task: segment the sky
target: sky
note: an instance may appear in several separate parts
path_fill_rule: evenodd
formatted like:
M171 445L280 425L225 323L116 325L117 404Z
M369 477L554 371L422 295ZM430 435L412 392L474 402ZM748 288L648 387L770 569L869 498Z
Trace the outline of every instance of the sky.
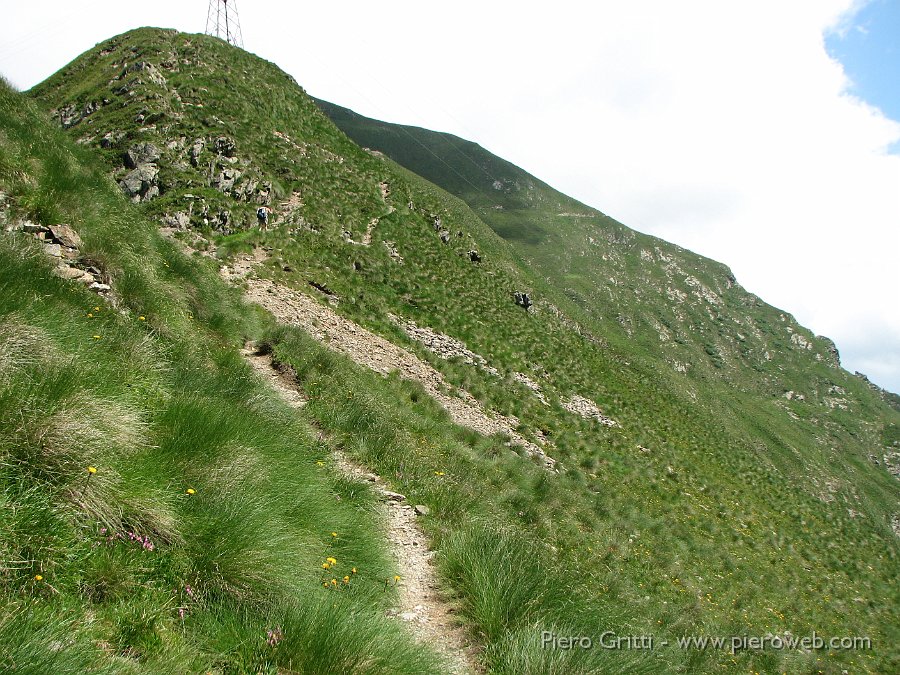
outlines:
M245 48L283 67L310 93L374 118L458 134L517 164L547 183L635 228L728 264L743 286L837 343L845 367L900 393L900 65L900 0L758 0L752 3L715 0L650 0L442 2L409 1L312 3L230 0L239 10ZM75 3L32 0L5 8L0 33L0 72L23 90L40 81L98 42L144 24L203 33L209 0L156 0L151 5L97 0Z

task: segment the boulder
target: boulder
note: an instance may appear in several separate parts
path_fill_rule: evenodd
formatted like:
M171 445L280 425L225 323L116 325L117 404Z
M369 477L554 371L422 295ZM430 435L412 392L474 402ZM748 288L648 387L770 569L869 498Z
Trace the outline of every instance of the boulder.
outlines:
M124 159L126 166L130 169L137 169L142 165L156 162L160 159L161 155L159 148L155 145L151 143L142 143L132 146L125 154Z
M50 226L49 230L57 243L69 248L80 248L83 244L82 240L75 230L68 225L62 224Z
M199 158L204 149L205 145L205 140L201 138L197 138L194 142L191 148L191 164L195 167L199 165Z
M181 230L186 229L190 223L190 219L187 213L179 211L174 214L167 214L164 219L165 224L171 227L174 227Z
M54 273L59 277L68 280L80 279L84 274L83 270L65 265L61 265L54 269Z
M242 173L235 169L224 169L215 180L216 187L223 192L227 193L233 190L236 181L241 177Z
M480 253L476 250L472 250L467 253L471 262L476 262L476 263L481 261Z
M148 200L159 194L158 188L155 185L159 170L154 164L142 164L127 174L124 179L120 181L119 185L127 195L135 202Z
M430 508L425 505L414 505L414 512L419 516L426 516L430 514Z

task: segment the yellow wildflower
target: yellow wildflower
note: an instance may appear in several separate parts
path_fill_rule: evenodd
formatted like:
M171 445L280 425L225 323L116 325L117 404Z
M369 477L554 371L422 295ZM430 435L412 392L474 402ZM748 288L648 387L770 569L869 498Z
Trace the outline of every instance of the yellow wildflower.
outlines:
M93 314L92 313L88 313L87 316L89 318L93 318Z
M100 307L99 306L95 306L94 309L94 311L98 311L98 312L100 311Z
M336 559L332 557L329 557L325 559L332 565L334 565L337 563Z
M90 474L94 474L97 473L97 469L93 466L88 466L87 468L87 472Z
M37 581L39 582L43 580L43 576L39 574L36 574L34 577L35 581Z
M101 339L101 336L99 335L93 335L92 338L95 339Z
M395 575L394 577L394 581L395 583L399 583L401 579L402 578L398 575Z
M338 536L336 532L331 532L331 536L334 538L336 538Z
M355 574L357 573L357 568L355 567L352 568L352 573Z
M443 476L446 474L442 471L436 471L433 473L437 476Z
M196 492L193 488L189 488L185 491L188 495L192 495L196 494Z
M317 466L321 467L325 465L324 461L319 460L319 461L316 462Z
M330 568L330 564L327 562L326 562L322 564L322 568L326 570Z
M140 316L139 319L141 321L146 321L146 318L144 316Z
M332 585L335 586L337 585L337 581L336 579L332 579L331 582Z
M349 583L350 579L350 577L349 576L345 576L343 577L343 581L345 584Z

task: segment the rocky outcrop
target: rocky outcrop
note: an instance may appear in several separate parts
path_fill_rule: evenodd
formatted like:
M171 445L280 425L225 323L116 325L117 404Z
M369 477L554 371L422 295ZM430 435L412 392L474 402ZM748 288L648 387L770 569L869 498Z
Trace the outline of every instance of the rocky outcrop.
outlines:
M51 113L59 122L63 127L67 129L77 124L98 110L100 106L97 102L92 101L80 107L73 103L51 112Z
M142 143L133 146L125 153L124 160L126 167L130 169L136 169L147 164L154 164L160 160L161 156L159 148L155 145L151 143Z
M567 410L586 419L592 419L605 426L611 427L620 427L619 423L603 413L596 403L586 398L576 394L570 398L561 400L562 406Z
M120 186L127 196L134 202L145 202L157 197L160 193L157 181L159 170L156 164L141 164L126 175L119 183Z
M524 308L527 312L530 307L534 304L529 293L516 291L514 294L514 297L516 304Z
M82 239L74 228L67 224L61 224L46 226L27 220L15 220L8 222L8 214L3 208L3 200L0 200L0 222L4 223L6 232L21 232L29 235L42 244L43 252L55 265L54 274L63 279L85 283L92 290L105 297L111 288L101 270L94 266L83 262L80 249L83 245Z

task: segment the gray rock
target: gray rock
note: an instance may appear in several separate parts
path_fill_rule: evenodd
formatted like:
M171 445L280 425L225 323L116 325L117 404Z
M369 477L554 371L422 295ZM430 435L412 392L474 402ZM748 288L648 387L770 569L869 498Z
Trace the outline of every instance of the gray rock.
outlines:
M99 292L103 292L111 290L111 288L109 285L97 282L90 283L90 289Z
M471 262L481 262L481 258L479 252L476 250L472 250L467 253Z
M79 248L84 244L76 231L70 226L65 224L49 226L49 229L55 241L64 246L71 248Z
M64 128L68 128L77 124L85 118L94 113L100 107L97 103L92 101L86 104L79 110L75 104L70 104L58 110L54 113Z
M158 167L152 164L142 164L127 174L124 179L120 181L119 185L128 196L134 201L146 200L152 198L147 196L156 181L159 171ZM158 195L158 187L155 194Z
M141 61L133 64L126 68L126 73L131 72L141 73L149 81L159 86L166 86L167 82L165 78L154 64L145 61Z
M126 135L122 132L116 131L110 131L104 135L100 142L100 147L107 149L112 147Z
M399 493L393 492L389 490L384 490L383 494L388 500L398 502L404 501L406 498L405 496Z
M449 243L451 237L450 232L444 230L440 232L440 238L443 243Z
M62 247L58 244L53 244L49 243L44 245L44 251L46 255L53 257L62 258Z
M160 150L153 143L142 143L132 146L125 154L124 159L126 166L130 169L136 169L142 165L157 162L161 156Z
M67 280L71 280L80 279L84 274L83 270L65 265L61 265L54 269L54 273L55 275Z
M199 165L199 158L204 149L205 145L205 140L201 138L197 138L194 142L191 148L191 164L195 167Z
M185 229L189 226L190 220L189 215L184 212L177 212L173 215L166 214L165 219L165 223L170 226L180 229Z
M425 505L414 505L414 512L419 516L426 516L430 514L430 508Z
M235 169L224 169L215 180L214 183L221 191L226 193L231 191L234 187L236 181L241 177L242 173Z
M27 220L21 222L22 228L21 226L22 231L28 233L35 234L48 231L48 228L42 225L37 224Z

